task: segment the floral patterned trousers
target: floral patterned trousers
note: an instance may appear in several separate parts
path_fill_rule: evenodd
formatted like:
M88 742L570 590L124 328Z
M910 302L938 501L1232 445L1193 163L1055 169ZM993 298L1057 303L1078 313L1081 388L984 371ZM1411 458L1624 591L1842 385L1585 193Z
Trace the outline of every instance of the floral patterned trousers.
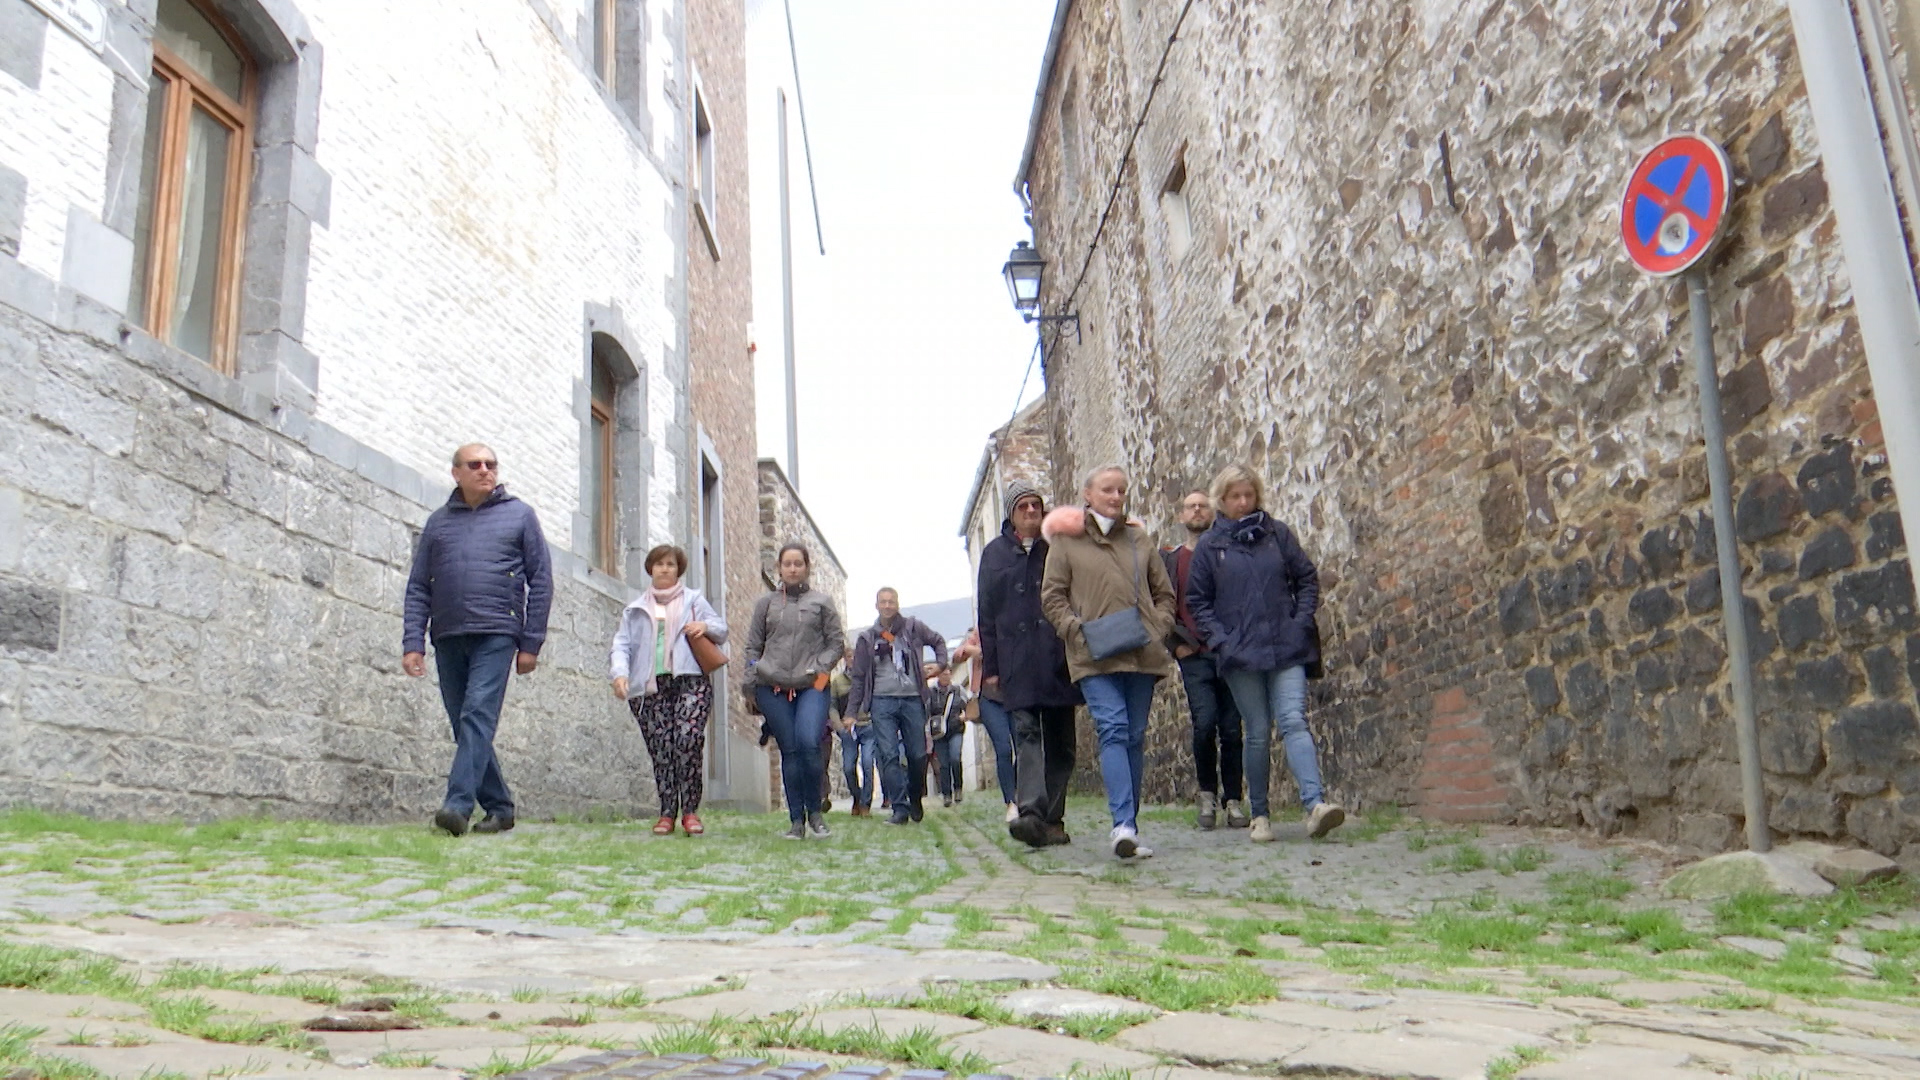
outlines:
M661 816L676 817L698 811L703 794L703 754L706 728L713 701L713 683L708 675L674 675L658 677L656 693L628 700L652 758Z

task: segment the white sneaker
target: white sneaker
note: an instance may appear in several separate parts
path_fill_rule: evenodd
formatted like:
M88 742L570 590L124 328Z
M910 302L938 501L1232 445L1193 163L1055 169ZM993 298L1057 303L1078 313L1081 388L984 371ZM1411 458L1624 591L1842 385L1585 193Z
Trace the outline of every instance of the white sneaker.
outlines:
M1143 843L1136 843L1134 857L1136 859L1143 859L1153 857L1154 853L1153 849Z
M1323 801L1317 804L1310 813L1308 821L1309 826L1308 835L1313 838L1320 838L1343 824L1345 816L1344 810L1336 804Z
M1112 851L1115 856L1122 859L1132 859L1140 849L1135 828L1125 826L1117 826L1110 832L1110 842Z
M1006 808L1005 822L1011 823L1017 819L1019 815L1018 806L1014 803L1007 803Z
M1251 818L1249 839L1254 843L1271 843L1275 838L1268 816L1262 815Z

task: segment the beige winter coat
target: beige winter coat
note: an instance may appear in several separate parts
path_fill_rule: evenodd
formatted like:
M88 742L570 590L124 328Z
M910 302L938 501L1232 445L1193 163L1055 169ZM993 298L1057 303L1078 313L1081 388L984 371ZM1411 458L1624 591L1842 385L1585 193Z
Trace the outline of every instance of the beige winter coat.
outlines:
M1080 508L1060 508L1048 515L1044 528L1050 545L1041 588L1042 610L1065 644L1070 677L1076 682L1090 675L1134 672L1165 676L1173 672L1171 657L1162 643L1175 621L1175 595L1155 543L1138 524L1116 523L1110 533L1102 534L1090 511ZM1139 649L1097 661L1092 658L1080 629L1082 623L1136 605L1135 580L1138 571L1138 604L1150 641Z

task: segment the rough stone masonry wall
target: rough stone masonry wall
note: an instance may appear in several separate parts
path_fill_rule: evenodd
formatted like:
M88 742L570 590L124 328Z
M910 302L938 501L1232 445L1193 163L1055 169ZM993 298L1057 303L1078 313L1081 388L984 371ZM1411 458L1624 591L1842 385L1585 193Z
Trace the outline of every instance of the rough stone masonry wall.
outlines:
M1774 828L1784 833L1848 836L1890 853L1920 837L1920 730L1913 707L1920 657L1911 576L1785 8L1662 0L1562 5L1493 0L1422 6L1342 0L1326 5L1195 3L1080 294L1083 345L1064 334L1050 354L1058 494L1068 494L1080 469L1115 454L1135 467L1135 510L1172 540L1174 499L1230 460L1252 460L1271 480L1271 508L1294 525L1321 566L1329 673L1310 707L1333 792L1358 805L1399 803L1436 816L1572 823L1719 848L1735 840L1740 803L1683 287L1641 278L1618 252L1616 200L1636 154L1668 131L1698 130L1727 146L1739 183L1727 242L1712 259L1714 318L1735 475L1748 616L1756 632L1762 744ZM1054 262L1047 309L1064 306L1179 5L1075 4L1031 170L1038 248ZM1155 797L1189 793L1184 734L1168 692L1155 731L1150 786ZM1164 191L1183 154L1193 242L1179 252Z
M370 821L425 814L440 803L453 748L433 677L413 681L399 671L401 597L416 531L447 490L297 412L283 410L121 323L109 312L47 283L46 298L60 313L57 327L0 303L0 786L5 802L115 817L190 819L259 814ZM539 671L511 682L496 744L523 815L612 810L637 815L654 804L650 767L634 723L605 690L606 649L621 602L590 584L581 561L556 549L556 599Z

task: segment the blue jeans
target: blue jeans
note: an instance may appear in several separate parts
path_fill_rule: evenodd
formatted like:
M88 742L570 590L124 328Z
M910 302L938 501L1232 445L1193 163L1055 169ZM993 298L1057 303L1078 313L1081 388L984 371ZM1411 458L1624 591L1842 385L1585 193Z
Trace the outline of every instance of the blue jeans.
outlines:
M1289 768L1298 787L1303 807L1310 810L1322 800L1323 793L1314 742L1305 722L1306 676L1304 667L1298 666L1276 671L1229 671L1226 678L1244 722L1244 759L1251 814L1256 817L1269 815L1268 778L1270 759L1270 738L1277 725Z
M1192 725L1192 746L1198 789L1203 792L1216 793L1224 800L1239 800L1242 790L1243 742L1241 717L1233 698L1218 670L1216 658L1207 652L1177 660L1188 699Z
M935 774L938 787L943 797L949 798L964 793L963 766L964 731L934 740Z
M1093 720L1099 748L1100 765L1114 827L1136 828L1144 763L1144 745L1152 699L1157 677L1151 674L1128 672L1086 676L1078 684Z
M830 702L829 692L808 687L802 690L792 700L762 684L755 689L756 702L781 752L783 790L791 822L802 822L809 813L820 811L824 762L821 751Z
M843 772L847 786L856 806L870 807L873 801L876 767L875 741L871 724L854 725L850 723L847 729L839 733Z
M513 816L515 804L498 764L493 744L507 683L519 649L512 635L475 635L449 635L433 642L440 690L456 746L443 807L462 817L469 816L476 803L491 816Z
M880 696L871 701L871 726L874 732L880 762L883 791L897 811L904 806L921 804L925 790L927 749L926 744L927 719L923 703L919 697ZM901 760L904 747L905 765Z
M994 748L997 780L1005 803L1016 803L1016 770L1012 716L1005 706L982 696L979 700L981 720Z

